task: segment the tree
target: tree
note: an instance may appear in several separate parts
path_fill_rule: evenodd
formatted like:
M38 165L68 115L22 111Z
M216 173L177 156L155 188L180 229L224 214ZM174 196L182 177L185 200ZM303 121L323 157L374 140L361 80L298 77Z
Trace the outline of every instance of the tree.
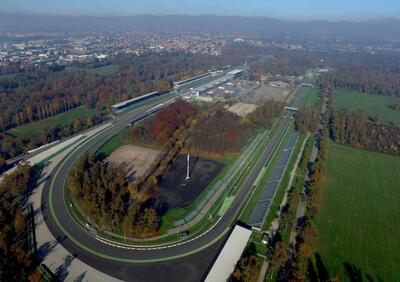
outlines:
M279 241L275 244L273 256L271 263L271 267L275 270L279 270L278 269L283 266L288 259L289 258L287 250L287 246L283 241Z
M28 278L29 282L42 282L44 278L43 277L41 273L37 270L33 272L29 275L30 276Z
M79 132L81 129L81 123L79 119L75 119L73 123L73 131L75 132Z
M156 211L152 208L146 208L144 212L143 221L143 233L146 235L153 235L157 229L157 215Z
M231 277L230 281L241 281L246 282L257 281L259 271L259 267L256 258L256 256L252 255L244 255L239 261L233 273L233 280Z
M92 127L94 125L93 116L88 116L86 119L86 124L88 127Z
M21 211L17 211L15 218L15 224L14 222L15 228L17 233L22 233L24 231L26 224L26 217Z
M6 165L6 162L4 158L0 155L0 171L2 171Z

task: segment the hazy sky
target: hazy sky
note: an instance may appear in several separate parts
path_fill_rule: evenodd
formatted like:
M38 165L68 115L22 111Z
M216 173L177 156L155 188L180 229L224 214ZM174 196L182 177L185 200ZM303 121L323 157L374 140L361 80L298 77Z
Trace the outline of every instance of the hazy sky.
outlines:
M362 20L373 17L386 16L400 17L400 0L0 0L0 12L16 14L41 14L64 15L125 15L148 14L180 14L197 15L201 14L263 16L288 19L327 19L331 20L346 19Z

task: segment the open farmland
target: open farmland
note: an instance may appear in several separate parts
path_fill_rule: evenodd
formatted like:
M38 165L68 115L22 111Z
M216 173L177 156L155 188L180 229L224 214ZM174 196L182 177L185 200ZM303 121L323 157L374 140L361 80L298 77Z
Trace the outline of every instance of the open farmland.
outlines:
M400 98L398 97L375 95L354 91L340 90L336 90L334 94L334 103L337 108L341 108L346 109L351 111L359 109L363 109L367 117L373 120L378 112L379 113L383 122L391 122L398 125L400 124L400 112L393 110L388 106L396 102L400 102Z
M113 152L111 154L107 159L110 162L122 168L126 171L128 176L135 177L143 177L150 167L158 155L159 151L152 149L142 147L133 145L123 145Z
M343 281L363 281L361 280L350 280L358 274L364 275L364 280L369 275L375 281L398 281L400 274L400 239L400 206L398 202L400 190L400 158L332 144L329 153L327 163L327 176L322 197L316 219L317 236L315 242L315 251L319 253L325 266L331 276L338 276Z
M87 73L90 74L95 74L105 76L111 75L115 74L118 70L119 65L115 64L111 64L113 65L109 65L95 68L85 68L73 67L69 67L64 70L67 72L78 72L82 71Z

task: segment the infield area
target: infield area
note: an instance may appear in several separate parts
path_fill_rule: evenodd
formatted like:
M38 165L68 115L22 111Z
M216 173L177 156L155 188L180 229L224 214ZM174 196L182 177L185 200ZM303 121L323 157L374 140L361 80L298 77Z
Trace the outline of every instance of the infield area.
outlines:
M159 185L159 193L157 193L157 200L167 205L168 209L179 207L184 207L193 202L196 198L211 182L219 173L222 169L224 165L218 161L197 157L191 157L190 162L190 180L186 181L185 178L186 176L187 156L181 155L176 158Z

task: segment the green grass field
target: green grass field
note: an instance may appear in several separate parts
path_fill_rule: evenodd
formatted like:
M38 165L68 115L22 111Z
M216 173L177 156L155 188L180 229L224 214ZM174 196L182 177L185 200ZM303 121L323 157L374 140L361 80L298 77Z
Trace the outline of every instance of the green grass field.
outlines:
M344 263L349 263L354 269L359 268L365 279L368 274L376 281L399 281L400 275L400 207L399 203L400 197L400 158L393 156L370 152L332 144L329 152L327 164L327 177L320 207L315 220L317 231L315 243L315 251L319 253L330 275L338 275L342 281L350 280L344 268Z
M59 125L63 125L68 123L76 119L80 119L97 113L99 111L94 108L92 109L82 106L52 117L42 120L25 125L19 126L10 130L9 133L16 137L18 139L20 139L32 136L32 135L40 133L41 129L46 126L50 128Z
M336 90L334 94L334 102L336 107L345 109L353 111L359 109L363 109L367 117L373 119L377 113L380 113L383 122L391 122L395 124L400 125L400 112L391 109L387 106L395 102L400 102L400 98L396 97L376 95L367 94L359 92L354 91L340 90Z
M109 156L112 152L116 150L120 147L127 144L130 144L128 136L132 129L132 127L127 127L114 136L109 140L102 146L97 150L96 155L103 157L105 157Z
M65 71L70 72L76 72L83 71L89 74L96 74L106 76L115 74L118 71L119 65L115 64L111 64L113 65L102 66L104 67L90 68L85 68L71 67L67 67L65 70Z
M315 86L308 96L306 98L304 102L304 107L315 107L318 103L320 100L319 95L321 90L319 87Z

